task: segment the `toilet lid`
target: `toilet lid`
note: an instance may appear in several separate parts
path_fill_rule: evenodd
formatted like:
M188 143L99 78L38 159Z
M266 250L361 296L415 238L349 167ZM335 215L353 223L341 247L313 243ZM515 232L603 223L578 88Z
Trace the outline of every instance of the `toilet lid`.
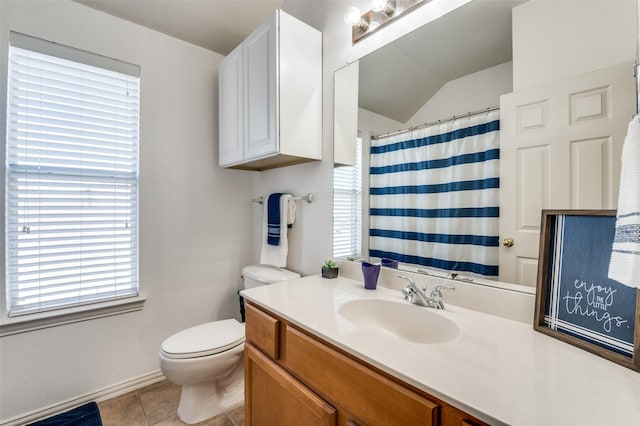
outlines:
M285 269L270 265L251 265L243 267L242 272L243 276L266 284L270 284L278 282L300 278L300 274Z
M175 359L186 358L193 358L216 354L230 349L244 342L245 335L244 330L244 325L234 319L223 320L211 322L192 327L177 333L166 339L161 346L161 350L166 357Z

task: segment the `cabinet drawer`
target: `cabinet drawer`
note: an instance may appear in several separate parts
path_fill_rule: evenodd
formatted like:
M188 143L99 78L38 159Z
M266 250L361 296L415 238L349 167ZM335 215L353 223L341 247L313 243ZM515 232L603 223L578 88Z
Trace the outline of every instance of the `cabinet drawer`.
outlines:
M279 358L280 338L280 327L281 321L262 311L250 304L246 304L246 317L245 332L246 340L253 344L273 359L276 360Z
M285 331L286 347L282 362L284 366L322 396L336 406L348 407L348 411L355 417L352 421L360 425L437 425L440 405L430 401L360 364L293 328L287 325Z

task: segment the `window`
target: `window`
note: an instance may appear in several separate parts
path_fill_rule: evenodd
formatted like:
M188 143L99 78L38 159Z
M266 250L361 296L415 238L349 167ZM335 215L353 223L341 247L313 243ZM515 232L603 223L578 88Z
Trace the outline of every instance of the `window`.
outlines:
M356 165L334 168L334 191L333 256L342 258L351 257L358 258L361 253L362 228L362 138L357 137Z
M7 107L6 204L6 299L8 316L14 316L134 296L138 295L138 237L139 67L79 50L12 32L10 36Z

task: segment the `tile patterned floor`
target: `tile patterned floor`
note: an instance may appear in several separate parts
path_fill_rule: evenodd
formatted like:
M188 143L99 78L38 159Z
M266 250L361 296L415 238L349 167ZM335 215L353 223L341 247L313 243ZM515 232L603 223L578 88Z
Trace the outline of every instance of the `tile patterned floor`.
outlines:
M157 383L100 403L98 404L102 421L104 426L149 426L154 425L165 426L186 425L177 417L177 409L181 391L181 387L165 381ZM212 419L196 424L200 426L244 426L244 406L239 408L223 413Z

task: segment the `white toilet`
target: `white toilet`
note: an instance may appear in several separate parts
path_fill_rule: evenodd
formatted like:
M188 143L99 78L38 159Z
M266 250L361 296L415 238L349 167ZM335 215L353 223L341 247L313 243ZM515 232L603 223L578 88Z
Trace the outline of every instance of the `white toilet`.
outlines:
M183 386L178 411L179 418L185 423L192 424L214 417L222 412L242 405L244 397L243 357L244 349L244 324L234 319L228 319L203 324L178 332L164 341L159 352L160 366L165 377L171 382ZM244 288L249 288L299 278L299 274L288 270L268 265L252 265L243 268Z

